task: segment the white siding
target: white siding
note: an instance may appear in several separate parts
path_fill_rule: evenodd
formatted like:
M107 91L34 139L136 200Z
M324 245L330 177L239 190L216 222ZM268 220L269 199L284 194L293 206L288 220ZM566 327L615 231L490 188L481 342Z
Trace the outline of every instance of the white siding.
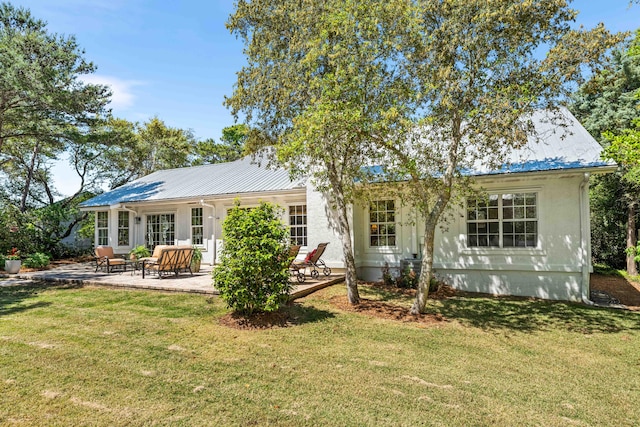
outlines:
M436 233L434 266L436 274L458 289L476 292L540 297L549 299L580 300L583 263L588 263L581 246L580 187L583 180L583 174L563 174L537 178L497 177L477 181L488 192L536 192L538 196L538 234L539 244L537 248L469 248L466 244L466 217L462 208L457 207L451 221L438 228ZM359 207L356 213L356 229L361 231L356 237L359 273L364 280L378 280L381 276L381 268L387 261L392 268L398 268L401 258L410 258L420 243L424 228L422 224L414 225L409 222L411 209L402 207L400 229L401 241L397 252L373 253L367 246L367 234L368 220L365 207Z

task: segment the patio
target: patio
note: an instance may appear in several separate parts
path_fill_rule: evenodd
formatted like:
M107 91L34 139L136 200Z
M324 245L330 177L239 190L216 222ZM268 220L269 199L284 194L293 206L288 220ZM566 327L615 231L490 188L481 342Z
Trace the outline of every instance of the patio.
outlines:
M70 283L74 284L154 290L172 292L198 293L202 294L217 295L218 291L212 286L212 280L211 276L212 266L202 264L200 273L194 273L192 277L188 273L159 279L155 276L143 278L140 271L127 270L126 272L115 272L108 274L101 271L95 272L95 263L78 263L59 266L49 270L29 272L21 272L17 275L5 276L9 278L3 281L2 285L17 284L29 280ZM313 281L307 274L307 280L301 284L295 281L291 296L291 300L300 298L318 290L344 281L344 274L333 274L327 277L322 276Z

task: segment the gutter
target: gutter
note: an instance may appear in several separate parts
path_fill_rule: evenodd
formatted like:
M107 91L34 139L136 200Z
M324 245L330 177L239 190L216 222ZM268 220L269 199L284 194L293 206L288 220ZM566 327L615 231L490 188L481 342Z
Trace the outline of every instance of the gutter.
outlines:
M581 296L582 302L588 305L594 305L594 302L590 300L590 288L589 284L590 278L590 254L588 249L590 246L590 222L588 205L589 203L589 196L588 192L590 173L586 171L579 186L580 214L580 256L582 261L581 270Z

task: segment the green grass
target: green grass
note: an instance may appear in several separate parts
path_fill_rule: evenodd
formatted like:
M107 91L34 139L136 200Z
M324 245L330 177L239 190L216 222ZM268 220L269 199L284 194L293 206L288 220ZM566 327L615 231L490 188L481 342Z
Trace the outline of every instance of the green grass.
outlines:
M637 425L640 415L640 322L638 313L591 308L579 305L527 300L461 297L429 303L429 309L446 317L449 321L427 327L342 312L331 307L329 297L346 292L339 285L307 297L291 308L297 324L286 328L253 331L235 330L220 325L217 320L227 312L219 299L193 295L92 288L60 287L0 288L0 425L283 425L287 426L388 425L546 425ZM361 288L362 295L408 305L410 300L369 288Z

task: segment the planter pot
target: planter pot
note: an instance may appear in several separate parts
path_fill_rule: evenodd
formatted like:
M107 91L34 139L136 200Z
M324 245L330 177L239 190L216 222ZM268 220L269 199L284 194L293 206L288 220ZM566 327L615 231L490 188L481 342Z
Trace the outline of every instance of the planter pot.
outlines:
M199 262L193 262L191 265L191 270L193 273L197 273L200 272L200 264L202 264L198 261Z
M5 271L10 274L17 274L19 271L21 267L21 260L5 260Z

